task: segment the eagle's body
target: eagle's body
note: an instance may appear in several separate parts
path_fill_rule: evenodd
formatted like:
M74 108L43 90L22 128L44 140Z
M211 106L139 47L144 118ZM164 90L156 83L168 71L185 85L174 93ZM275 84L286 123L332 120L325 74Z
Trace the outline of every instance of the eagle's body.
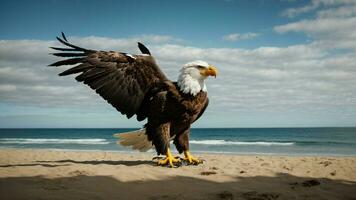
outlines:
M145 46L139 43L139 47L143 55L131 55L126 53L89 50L69 44L63 33L63 39L56 38L62 43L71 48L62 48L52 47L53 49L63 51L65 53L54 53L54 55L62 57L75 57L51 64L50 66L72 65L79 64L59 74L61 76L80 73L76 78L77 81L82 82L88 85L120 112L130 118L136 114L138 122L147 119L144 129L130 133L125 133L116 135L121 139L120 144L130 146L141 151L146 151L154 146L158 154L165 154L167 158L158 162L163 165L168 164L172 166L174 162L178 162L171 154L169 148L169 143L172 139L179 153L184 152L189 163L199 163L200 161L192 157L189 153L189 134L191 124L199 118L203 113L208 105L208 101L206 87L204 83L204 79L209 76L216 76L217 72L215 68L202 61L198 61L186 64L182 69L177 82L173 82L167 79L156 63L149 51Z
M148 137L148 140L152 141L158 154L165 154L166 152L167 145L169 145L170 138L172 138L176 146L179 153L189 149L189 134L190 126L204 111L208 104L207 92L201 91L196 95L185 94L179 90L177 84L168 81L164 83L159 92L154 95L150 103L148 115L148 121L145 126ZM170 131L164 131L168 129Z

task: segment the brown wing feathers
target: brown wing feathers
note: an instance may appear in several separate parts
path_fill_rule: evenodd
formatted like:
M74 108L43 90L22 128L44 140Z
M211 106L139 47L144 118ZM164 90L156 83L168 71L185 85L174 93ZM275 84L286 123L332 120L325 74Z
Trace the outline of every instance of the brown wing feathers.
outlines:
M71 58L59 61L48 66L77 65L62 72L58 75L63 76L80 73L76 78L76 80L88 85L112 105L120 112L129 118L136 114L139 110L142 102L149 89L159 82L167 79L161 71L151 56L134 56L123 53L110 51L110 52L90 50L79 47L69 43L62 32L62 39L57 36L57 40L69 48L50 47L61 52L59 53L53 53L53 55L61 57L71 57ZM143 44L139 43L139 47L143 54L144 53L150 55L149 51ZM147 116L141 117L141 121Z

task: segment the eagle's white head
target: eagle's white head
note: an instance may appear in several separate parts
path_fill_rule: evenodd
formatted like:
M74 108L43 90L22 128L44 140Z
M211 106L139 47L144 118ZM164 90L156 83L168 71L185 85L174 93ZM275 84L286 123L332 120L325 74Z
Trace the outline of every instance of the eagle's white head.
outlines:
M201 90L206 92L207 90L204 80L209 76L214 76L215 78L218 72L216 68L214 66L210 65L206 62L198 60L199 61L196 61L190 62L184 65L180 72L177 83L181 91L186 94L190 94L194 96L201 91Z

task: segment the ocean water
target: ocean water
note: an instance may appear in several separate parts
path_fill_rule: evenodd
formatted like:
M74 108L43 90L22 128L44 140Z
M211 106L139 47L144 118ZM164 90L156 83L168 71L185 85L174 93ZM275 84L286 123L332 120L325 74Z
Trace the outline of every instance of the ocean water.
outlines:
M192 129L190 139L190 148L192 152L205 153L222 153L245 154L266 154L289 155L337 155L344 156L351 155L356 156L356 128L232 128L200 129ZM122 151L129 152L134 150L117 145L116 140L112 135L116 133L130 131L135 129L0 129L0 148L24 148L47 149L84 150L115 151Z

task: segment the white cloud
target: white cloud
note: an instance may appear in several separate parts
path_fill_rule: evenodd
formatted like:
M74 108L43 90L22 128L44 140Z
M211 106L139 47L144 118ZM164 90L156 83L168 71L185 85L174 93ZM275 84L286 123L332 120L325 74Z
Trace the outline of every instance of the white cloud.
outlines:
M350 5L356 5L356 1L352 0L311 0L310 3L304 6L296 8L290 8L281 13L283 14L282 15L293 18L294 17L301 14L310 12L315 10L321 7L328 6Z
M248 33L238 34L240 33L235 33L223 36L223 40L228 41L232 41L247 40L255 38L259 36L261 34L249 32Z
M68 37L67 39L71 40L72 41L76 41L78 45L86 46L86 48L98 49L105 50L112 50L118 47L122 48L120 49L116 49L118 52L122 49L129 50L139 53L137 50L137 42L142 42L148 44L164 44L168 43L173 42L173 43L182 42L182 39L171 37L173 36L163 35L141 35L123 39L118 39L103 37L91 36L82 38L78 37Z
M16 90L16 85L4 84L5 85L0 85L0 92L7 92Z
M320 5L320 1L318 0L312 0L311 3L306 5L302 7L296 8L290 8L284 11L282 14L283 15L290 17L295 17L297 15L311 11L315 9Z
M323 35L335 33L344 33L344 32L348 33L348 29L354 32L353 26L354 27L356 23L356 17L352 17L348 18L318 18L310 20L303 20L291 23L284 25L276 26L274 30L280 33L293 32L304 32L308 34L323 34Z
M318 18L326 18L341 17L345 17L354 16L356 13L356 3L353 5L348 5L337 7L329 8L322 10L318 11L317 14Z
M308 37L312 39L312 43L315 48L332 49L345 49L356 50L356 1L348 1L316 0L318 1L313 1L312 5L316 4L321 6L315 11L315 15L313 18L305 19L301 19L290 23L277 26L273 27L275 31L282 34L290 32L298 32L305 33Z
M221 112L226 109L234 113L258 111L288 113L297 110L311 110L316 113L320 110L332 110L340 107L349 108L350 112L356 108L356 66L356 56L354 52L349 52L341 54L330 54L328 50L314 44L296 45L285 47L260 47L252 50L233 48L211 48L205 49L196 47L150 41L149 49L156 58L163 70L172 80L176 80L180 67L187 62L199 59L205 60L217 66L220 72L218 78L206 80L211 101L209 112ZM91 108L90 112L103 114L109 110L113 113L117 112L104 101L89 88L75 81L73 77L58 77L57 74L65 68L45 67L57 59L50 55L48 46L59 46L58 42L53 41L11 40L2 40L0 47L0 103L11 103L16 105L67 109L86 112ZM136 45L137 39L119 39L96 37L92 36L83 38L68 38L71 42L87 48L117 50L138 53Z

